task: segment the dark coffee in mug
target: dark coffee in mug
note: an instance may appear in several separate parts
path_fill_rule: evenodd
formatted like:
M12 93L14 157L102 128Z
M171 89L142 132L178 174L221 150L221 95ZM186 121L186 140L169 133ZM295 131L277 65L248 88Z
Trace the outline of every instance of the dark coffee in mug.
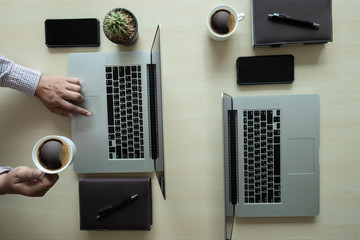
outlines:
M233 13L225 9L219 9L212 14L210 18L210 24L211 28L214 32L218 34L225 35L233 31L236 25L236 19Z
M49 170L56 170L60 169L65 166L68 162L70 158L70 150L67 144L61 140L59 139L54 138L50 138L43 141L39 146L37 152L37 157L39 161L40 164L45 168Z

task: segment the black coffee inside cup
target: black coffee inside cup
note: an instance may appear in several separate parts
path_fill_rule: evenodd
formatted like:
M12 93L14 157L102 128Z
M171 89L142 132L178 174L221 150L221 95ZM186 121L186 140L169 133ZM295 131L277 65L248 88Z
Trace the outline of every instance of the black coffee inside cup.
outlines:
M48 169L52 170L61 168L62 164L60 156L62 145L63 147L62 142L59 141L54 139L52 139L43 143L39 150L39 159L42 165Z
M210 21L212 29L217 33L221 34L225 34L229 33L232 29L230 29L230 25L232 20L231 15L231 14L228 10L222 9L215 11L210 20Z

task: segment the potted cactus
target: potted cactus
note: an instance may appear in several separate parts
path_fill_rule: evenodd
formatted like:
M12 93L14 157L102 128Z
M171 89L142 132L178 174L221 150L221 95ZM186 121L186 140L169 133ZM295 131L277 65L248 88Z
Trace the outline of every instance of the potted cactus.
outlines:
M133 13L126 9L122 8L116 8L107 13L103 21L103 30L106 37L111 41L115 43L124 45L128 45L132 44L136 42L138 37L138 23L136 18Z

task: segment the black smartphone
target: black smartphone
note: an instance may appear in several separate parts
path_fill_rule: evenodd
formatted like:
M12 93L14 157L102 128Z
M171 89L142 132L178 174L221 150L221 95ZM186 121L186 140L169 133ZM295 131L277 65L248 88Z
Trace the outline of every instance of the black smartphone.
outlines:
M294 56L290 54L284 55L273 55L259 56L239 57L236 62L237 74L237 83L240 85L265 84L279 84L292 83L294 80Z
M45 40L46 46L51 48L58 47L94 47L100 45L99 20L95 18L88 18L86 19L47 19L45 22Z

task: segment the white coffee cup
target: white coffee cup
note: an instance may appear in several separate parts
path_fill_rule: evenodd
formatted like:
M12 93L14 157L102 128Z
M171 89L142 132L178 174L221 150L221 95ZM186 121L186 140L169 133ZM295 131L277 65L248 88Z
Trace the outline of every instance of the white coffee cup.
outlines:
M210 37L215 40L219 41L223 41L229 39L233 33L234 33L238 26L238 23L244 19L245 18L245 14L243 13L238 13L231 7L227 5L219 5L211 10L208 15L207 20L207 26ZM234 23L235 25L231 31L227 33L223 34L221 34L217 32L212 28L211 23L212 17L214 14L215 13L219 11L220 10L224 10L230 12L234 17Z
M52 174L56 174L63 171L64 170L70 165L75 158L76 154L76 147L72 140L68 138L63 136L54 135L50 135L41 139L34 145L32 153L32 159L36 167L42 171L43 173ZM61 151L65 152L65 160L66 161L62 162L61 167L54 169L48 168L43 164L41 163L39 155L40 154L39 149L47 142L49 141L52 140L60 142L62 145Z

